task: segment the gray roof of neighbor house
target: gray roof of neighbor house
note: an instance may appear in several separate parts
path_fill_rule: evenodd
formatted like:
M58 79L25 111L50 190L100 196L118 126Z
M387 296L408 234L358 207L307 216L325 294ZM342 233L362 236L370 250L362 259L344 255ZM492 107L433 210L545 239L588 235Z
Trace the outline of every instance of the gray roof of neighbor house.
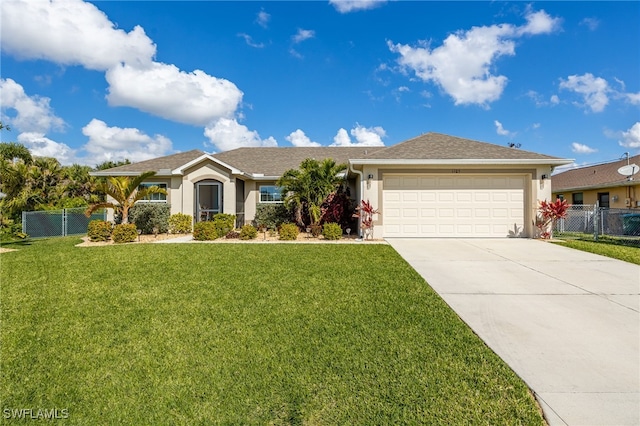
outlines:
M621 167L627 165L627 158L607 163L572 169L553 175L551 179L552 192L556 193L562 191L582 189L593 189L635 184L640 184L640 173L635 175L635 180L628 181L626 176L621 175L616 171ZM632 164L640 165L640 154L629 158L629 163Z
M500 146L498 145L431 132L375 152L365 157L357 158L376 159L411 159L434 160L481 159L502 160L518 159L535 160L555 160L559 158L546 155L518 149Z
M428 133L392 146L330 147L245 147L214 154L206 154L198 149L122 166L93 173L100 176L136 174L150 170L156 171L159 176L171 175L171 170L178 169L203 156L208 155L225 164L249 175L272 177L280 176L287 170L297 168L304 159L311 158L319 160L331 158L338 163L346 163L350 161L355 164L376 163L389 163L406 164L455 161L486 164L491 163L532 163L565 164L571 162L564 159L508 147L435 133Z

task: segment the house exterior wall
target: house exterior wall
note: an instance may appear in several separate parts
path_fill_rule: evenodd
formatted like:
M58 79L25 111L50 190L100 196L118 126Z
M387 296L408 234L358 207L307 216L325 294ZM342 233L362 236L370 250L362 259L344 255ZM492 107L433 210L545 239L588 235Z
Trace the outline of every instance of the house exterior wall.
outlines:
M222 207L223 213L235 214L235 200L236 196L235 189L235 179L230 175L229 171L210 163L193 165L190 169L185 170L182 180L182 213L195 216L195 184L201 181L210 179L218 181L222 183Z
M495 166L490 167L452 166L435 166L431 167L419 166L406 166L402 167L365 165L362 169L363 173L363 199L369 201L375 209L382 212L384 208L383 201L383 180L385 174L400 173L432 174L479 175L521 175L525 177L524 200L524 227L522 231L523 237L533 237L535 233L533 221L536 217L539 201L546 200L551 200L551 184L549 179L541 179L542 175L550 176L550 168L546 166L525 166L521 167L507 166L503 167ZM374 238L382 238L384 234L384 217L377 213L374 217ZM368 179L369 175L373 175L372 179Z
M560 195L571 204L573 199L573 194L578 193L583 193L583 204L590 205L594 205L598 199L598 193L609 193L610 207L624 209L628 208L639 209L638 201L640 201L640 183L632 185L581 190L561 191L553 191L553 200L557 199ZM626 199L629 199L629 205L626 204Z

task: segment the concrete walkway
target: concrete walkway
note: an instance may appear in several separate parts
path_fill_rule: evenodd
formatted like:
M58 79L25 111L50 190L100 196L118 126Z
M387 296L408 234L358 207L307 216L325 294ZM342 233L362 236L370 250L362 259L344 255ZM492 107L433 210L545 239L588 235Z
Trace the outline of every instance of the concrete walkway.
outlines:
M542 241L522 239L388 239L389 243L408 261L458 314L531 388L539 402L550 425L640 425L640 266L571 249Z

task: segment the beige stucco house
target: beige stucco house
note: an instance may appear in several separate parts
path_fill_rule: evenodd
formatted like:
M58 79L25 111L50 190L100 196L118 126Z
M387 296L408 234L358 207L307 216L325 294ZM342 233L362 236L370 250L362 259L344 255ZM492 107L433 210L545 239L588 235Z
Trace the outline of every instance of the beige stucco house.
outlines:
M628 176L622 174L617 171L628 164L640 165L640 154L632 157L606 163L568 170L553 176L552 183L553 198L567 199L572 205L594 205L598 203L599 207L607 208L640 209L640 174L636 170L636 175Z
M215 154L194 150L96 172L97 176L135 175L151 170L158 172L149 183L167 188L168 196L157 196L152 202L170 202L172 214L180 212L194 216L194 221L205 220L219 212L237 215L242 222L250 222L254 219L258 203L281 203L281 196L274 182L288 169L297 168L305 158L323 159L332 158L338 163L348 163L347 178L355 201L368 200L381 212L374 219L374 234L375 238L396 237L500 237L517 236L530 237L534 235L533 223L539 200L551 200L551 172L555 166L569 164L571 160L435 133L428 133L389 147L284 147L242 148Z

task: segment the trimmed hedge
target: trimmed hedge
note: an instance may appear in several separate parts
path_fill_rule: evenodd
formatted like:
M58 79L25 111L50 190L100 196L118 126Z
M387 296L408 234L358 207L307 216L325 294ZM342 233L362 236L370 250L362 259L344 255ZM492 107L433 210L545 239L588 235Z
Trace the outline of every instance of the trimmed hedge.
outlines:
M111 237L112 232L113 228L113 224L107 221L97 220L93 220L88 223L87 235L92 242L104 241L108 241Z
M291 223L285 223L280 227L279 236L279 240L296 240L298 236L299 232L298 225Z
M253 222L254 227L259 228L257 227L263 226L268 229L276 229L284 223L291 221L291 215L284 204L275 203L273 204L258 204L256 208L256 213Z
M131 223L132 224L119 224L114 226L112 234L112 238L115 243L126 243L133 242L137 239L138 235L136 225Z
M192 232L193 224L193 220L192 216L185 214L181 213L177 213L170 216L168 220L169 232L176 234L186 234Z
M242 227L239 235L240 239L245 240L255 239L257 236L257 231L255 227L249 224L247 224Z
M193 232L193 236L194 240L201 241L207 241L214 240L221 237L213 221L205 221L203 222L198 222L194 225Z
M220 237L224 236L235 228L235 224L236 216L229 214L220 213L213 216L212 221L216 229L219 238Z
M129 210L129 223L135 224L136 228L142 230L142 234L154 234L154 228L157 228L157 233L166 233L169 228L170 205L165 203L137 203Z
M339 224L335 223L324 223L322 234L326 240L338 240L342 238L342 229Z

